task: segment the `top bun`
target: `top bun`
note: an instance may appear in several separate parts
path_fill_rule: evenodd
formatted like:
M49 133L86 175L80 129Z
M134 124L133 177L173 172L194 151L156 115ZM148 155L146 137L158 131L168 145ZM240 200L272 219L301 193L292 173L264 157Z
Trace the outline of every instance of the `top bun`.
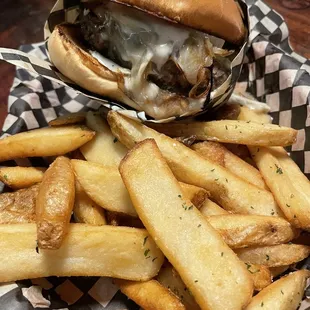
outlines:
M140 10L156 16L162 18L181 24L221 38L229 42L236 44L240 44L244 40L246 32L241 16L240 9L234 0L152 0L112 0L110 1L133 7Z

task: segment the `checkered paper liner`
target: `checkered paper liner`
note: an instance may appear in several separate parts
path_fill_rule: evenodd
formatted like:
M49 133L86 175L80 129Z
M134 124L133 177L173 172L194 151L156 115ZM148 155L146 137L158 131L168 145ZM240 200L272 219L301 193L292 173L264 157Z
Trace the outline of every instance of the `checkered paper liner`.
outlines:
M263 1L247 0L249 8L251 29L250 38L250 44L237 86L239 90L250 92L256 98L269 104L274 123L298 129L298 141L289 150L293 158L309 178L310 174L310 141L307 137L310 126L309 114L310 94L310 61L293 52L288 42L288 29L281 16L271 9ZM48 122L58 116L73 112L92 110L97 110L102 103L67 86L63 82L59 83L58 76L51 73L57 72L45 67L48 59L44 43L22 46L20 51L0 49L0 56L16 65L28 63L27 70L20 68L16 69L16 74L8 101L8 114L1 133L1 137L32 129L47 126ZM0 285L0 309L19 310L37 309L108 310L132 310L140 308L117 290L109 278L87 277L76 277L66 278L48 277L50 278L35 279ZM5 165L44 166L47 162L42 158L29 158L5 163ZM310 294L310 285L306 291L300 310L310 309L310 302L307 298ZM64 7L71 7L77 3L73 0L67 1L63 0ZM303 267L310 265L310 258L298 266ZM113 105L115 109L120 107Z
M55 66L52 65L48 58L43 59L26 53L22 51L18 51L11 49L0 48L0 58L18 67L26 69L30 71L54 82L59 82L61 85L68 86L78 93L100 102L106 109L122 110L127 116L144 121L165 122L171 121L176 119L176 117L170 117L165 119L157 120L156 121L147 115L142 111L139 112L128 106L89 92L78 86L60 73ZM242 67L242 63L248 46L246 39L241 47L235 47L221 39L216 38L218 46L229 50L233 48L235 50L234 57L231 61L230 71L226 80L218 87L211 92L210 97L204 104L201 111L195 112L195 116L209 109L220 105L229 98L238 79ZM58 0L52 10L44 27L44 32L45 40L47 40L55 26L63 22L68 22L73 23L77 21L80 13L80 5L86 1L80 0ZM247 6L243 0L237 0L243 15L243 21L247 29L249 28L249 22ZM178 119L185 117L191 116L192 112L188 112L177 118Z

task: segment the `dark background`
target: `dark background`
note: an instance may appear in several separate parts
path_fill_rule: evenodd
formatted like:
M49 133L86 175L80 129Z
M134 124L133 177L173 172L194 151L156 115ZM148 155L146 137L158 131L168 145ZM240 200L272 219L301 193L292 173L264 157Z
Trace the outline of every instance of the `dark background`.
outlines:
M43 40L43 25L50 11L56 0L1 0L0 23L0 47L17 48L23 44L39 42ZM290 38L291 44L295 51L310 59L310 0L265 0L270 6L279 12L283 16L287 23L290 31ZM15 67L9 64L0 61L0 129L7 113L7 99L14 75Z

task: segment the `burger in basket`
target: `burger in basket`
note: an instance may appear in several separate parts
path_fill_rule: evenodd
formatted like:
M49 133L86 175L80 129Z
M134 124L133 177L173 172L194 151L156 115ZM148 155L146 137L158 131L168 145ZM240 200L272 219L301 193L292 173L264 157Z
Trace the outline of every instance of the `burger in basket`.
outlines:
M156 0L112 0L108 1L85 2L82 6L80 16L75 24L64 23L56 26L48 41L48 48L51 61L61 73L83 88L91 92L117 101L157 119L194 114L201 110L210 99L211 92L219 88L230 75L231 61L244 41L246 32L238 4L233 0ZM229 48L223 48L224 41Z

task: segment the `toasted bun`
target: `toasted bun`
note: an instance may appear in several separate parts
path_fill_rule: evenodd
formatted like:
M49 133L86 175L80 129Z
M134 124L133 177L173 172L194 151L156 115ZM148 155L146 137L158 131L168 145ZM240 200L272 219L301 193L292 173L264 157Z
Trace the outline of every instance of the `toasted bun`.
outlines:
M87 52L81 44L82 40L78 26L71 24L62 24L56 26L48 41L48 49L51 61L60 72L78 85L87 90L99 95L106 96L124 103L134 108L139 110L139 107L131 100L119 89L117 81L118 79L118 73L113 72L104 66Z
M239 44L244 40L246 32L241 16L240 11L234 0L153 0L111 0L111 1L134 7L147 13L173 21L184 25L222 38L229 42Z

